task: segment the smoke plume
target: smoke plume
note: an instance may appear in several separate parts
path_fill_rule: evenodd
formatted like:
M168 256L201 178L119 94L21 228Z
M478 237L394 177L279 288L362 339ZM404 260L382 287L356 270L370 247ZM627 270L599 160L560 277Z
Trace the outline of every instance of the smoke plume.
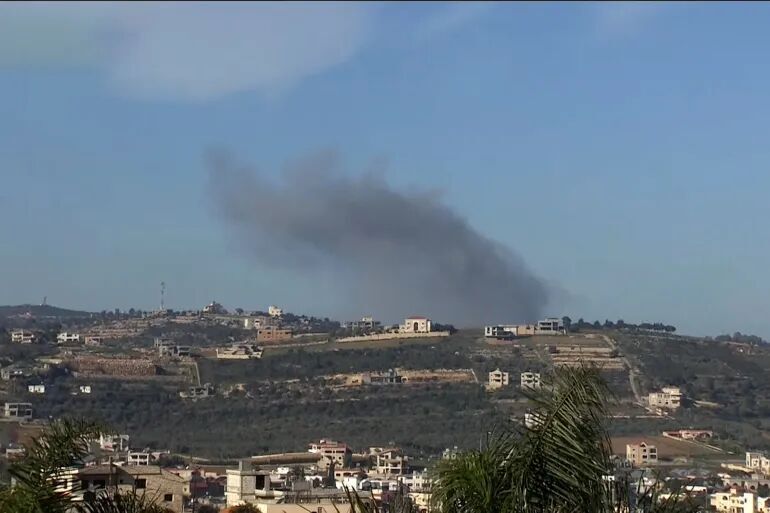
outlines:
M342 174L336 152L324 152L303 159L288 167L277 182L236 164L227 155L219 154L209 159L212 196L217 210L241 240L252 257L263 265L290 268L309 275L317 271L333 272L340 290L324 290L317 293L349 297L349 313L370 314L382 320L397 320L411 314L422 314L442 323L452 323L458 326L477 326L483 323L532 321L540 316L547 302L546 287L513 251L478 232L433 193L410 190L397 190L384 181L380 173L368 172L355 178Z

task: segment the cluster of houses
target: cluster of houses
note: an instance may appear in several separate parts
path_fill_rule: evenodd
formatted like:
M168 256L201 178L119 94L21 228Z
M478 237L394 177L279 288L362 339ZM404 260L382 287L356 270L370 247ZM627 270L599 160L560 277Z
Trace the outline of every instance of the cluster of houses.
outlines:
M498 368L493 371L489 372L488 377L487 390L497 390L509 386L510 382L509 373L502 371ZM520 374L520 385L521 389L539 389L541 386L541 378L540 373L527 371Z
M513 325L491 325L485 326L484 333L485 337L497 339L512 339L521 337L536 336L547 336L566 335L567 331L562 320L558 318L546 318L533 324Z

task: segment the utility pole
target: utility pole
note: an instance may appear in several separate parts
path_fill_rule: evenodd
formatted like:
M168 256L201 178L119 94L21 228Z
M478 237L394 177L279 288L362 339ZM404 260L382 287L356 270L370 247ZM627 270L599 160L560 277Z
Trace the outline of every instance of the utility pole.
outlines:
M160 311L163 312L165 311L165 305L164 300L166 284L163 280L160 284L161 289L160 290Z

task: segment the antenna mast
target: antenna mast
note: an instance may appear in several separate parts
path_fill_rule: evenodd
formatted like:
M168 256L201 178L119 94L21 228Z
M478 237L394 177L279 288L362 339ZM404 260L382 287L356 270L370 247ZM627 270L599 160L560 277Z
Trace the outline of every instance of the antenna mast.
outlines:
M161 312L165 311L164 299L166 284L162 281L160 284L161 289L160 290L160 308Z

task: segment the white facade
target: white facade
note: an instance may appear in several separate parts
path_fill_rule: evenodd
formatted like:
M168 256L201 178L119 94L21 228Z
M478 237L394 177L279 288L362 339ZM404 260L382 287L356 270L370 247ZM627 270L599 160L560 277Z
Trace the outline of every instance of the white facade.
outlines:
M57 343L62 344L60 343L65 343L80 342L81 338L81 335L77 333L62 332L57 335Z
M151 454L147 452L128 452L127 459L127 465L146 466L150 465L151 458Z
M45 394L45 385L39 384L37 385L28 385L28 391L29 393L40 394Z
M525 372L520 374L520 385L522 389L536 389L540 388L541 384L541 377L539 373L529 372Z
M12 342L25 344L28 343L33 343L35 340L35 335L33 332L26 330L13 330L11 333L11 338Z
M546 318L546 319L538 321L536 330L538 334L547 335L554 335L563 334L565 331L564 325L562 320L558 318Z
M129 446L129 435L124 435L120 434L114 435L107 435L101 434L99 440L99 445L102 450L112 451L116 452L128 450Z
M284 314L282 308L272 305L270 305L268 309L268 314L272 317L280 317Z
M657 464L658 460L658 455L656 446L643 442L636 444L626 444L626 459L637 467L643 467Z
M406 318L404 324L400 328L401 333L428 333L432 331L432 321L425 317L416 316L412 317Z
M678 387L663 387L661 392L653 392L648 395L648 402L651 407L654 407L670 409L678 409L681 405L681 400L682 396L681 391Z
M254 344L242 343L244 344L236 344L232 346L223 348L216 348L216 354L218 359L257 359L261 358L263 353L262 348Z
M388 449L378 448L372 447L369 454L373 456L373 470L376 474L385 476L398 475L406 474L408 462L408 457L403 454L401 450L392 448Z
M509 385L509 373L501 371L500 368L488 373L488 388L493 389L498 389Z
M87 394L91 394L91 386L89 385L82 385L79 387L80 393Z
M485 337L492 338L512 338L517 337L518 333L518 325L491 325L489 326L485 326Z
M5 403L4 408L3 416L6 418L25 419L32 419L32 403Z
M736 489L732 489L728 492L721 492L715 493L710 496L710 504L718 513L757 513L757 498L755 494L748 492L742 492Z
M529 429L533 429L537 427L542 421L537 413L531 412L526 412L524 416L524 421L525 427Z

